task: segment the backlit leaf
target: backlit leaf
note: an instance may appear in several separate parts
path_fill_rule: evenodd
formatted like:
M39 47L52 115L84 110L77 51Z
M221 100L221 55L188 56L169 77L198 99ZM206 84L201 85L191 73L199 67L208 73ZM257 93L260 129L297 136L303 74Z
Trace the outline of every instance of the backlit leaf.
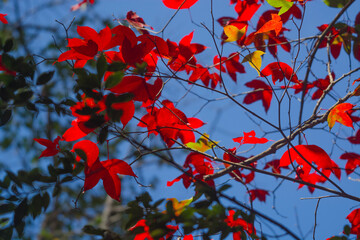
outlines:
M225 34L228 38L225 40L223 41L228 42L233 42L238 40L241 39L246 32L247 26L246 26L241 29L240 29L233 25L228 25L224 27L224 32Z
M205 152L210 149L216 144L219 142L215 142L209 141L209 135L205 133L204 134L204 135L199 138L196 143L194 142L190 142L186 144L186 146L193 149L201 152Z
M278 14L279 16L284 13L288 11L293 5L293 2L285 0L267 0L268 4L276 8L281 8Z
M256 51L252 53L245 56L242 62L242 63L247 62L249 62L250 66L254 68L258 73L259 77L260 76L260 72L262 61L261 56L266 53L262 52L264 51L257 50Z
M341 103L334 107L330 112L327 119L328 125L330 129L334 126L335 122L338 122L348 127L352 127L353 129L353 122L350 116L352 112L352 109L355 105L348 103Z

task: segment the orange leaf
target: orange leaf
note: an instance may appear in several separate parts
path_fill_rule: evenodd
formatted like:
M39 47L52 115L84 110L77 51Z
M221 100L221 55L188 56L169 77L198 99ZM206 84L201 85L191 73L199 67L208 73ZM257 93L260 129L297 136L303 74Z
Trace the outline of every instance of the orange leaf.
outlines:
M330 129L334 126L335 122L338 122L348 127L352 127L354 130L353 123L353 122L350 116L350 115L353 111L352 109L355 105L348 103L341 103L334 107L330 112L327 119L328 125Z
M268 32L272 30L274 30L276 34L276 36L278 36L282 28L282 24L281 17L277 14L271 14L272 20L269 21L264 24L255 34L263 33Z

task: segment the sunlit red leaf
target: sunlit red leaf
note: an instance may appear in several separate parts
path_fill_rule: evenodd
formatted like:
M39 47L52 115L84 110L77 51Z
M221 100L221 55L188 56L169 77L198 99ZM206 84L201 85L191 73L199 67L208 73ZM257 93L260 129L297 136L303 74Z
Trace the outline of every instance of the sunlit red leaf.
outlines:
M191 7L199 0L162 0L164 5L169 8L174 9L178 9L180 6L180 9L186 9Z
M239 54L235 53L231 53L228 58L226 58L225 64L227 72L233 81L236 82L237 78L236 73L245 73L245 69L243 65L239 62L240 58Z
M139 220L135 225L130 228L129 227L129 231L133 231L136 229L137 234L136 235L134 239L135 240L154 240L150 233L151 233L150 227L147 224L145 219L141 219L143 220ZM166 230L167 234L163 237L159 238L156 239L160 240L171 239L171 238L175 232L179 229L178 226L166 225ZM139 231L139 228L143 229L143 232Z
M247 22L245 21L250 21L254 15L261 5L262 4L258 4L257 1L237 1L237 2L234 9L238 13L238 17L237 20Z
M323 169L332 169L333 166L331 158L328 155L323 149L315 145L298 145L293 148L291 148L283 154L280 160L280 167L290 166L291 162L296 161L300 165L301 165L303 170L305 174L309 174L312 168L303 158L303 157L310 163L315 163L318 168ZM299 156L298 152L301 154Z
M229 210L229 214L225 220L226 224L230 227L242 227L244 231L245 231L250 235L255 234L256 236L256 230L254 226L250 223L246 222L245 220L240 218L234 219L235 211L233 210ZM241 239L240 234L242 233L238 232L234 232L233 235L234 240L239 240Z
M86 167L90 167L98 160L99 154L99 149L97 145L93 142L89 140L83 140L74 144L74 145L71 151L74 152L79 153L79 149L81 151L81 155L78 155L76 159L78 161L80 161L81 158L85 158L83 159L86 163Z
M271 87L264 82L256 79L246 83L245 86L249 87L250 88L254 88L254 90L246 95L243 102L246 104L250 104L256 101L257 101L261 100L266 112L268 111L272 98L272 92L273 94Z
M240 143L240 145L245 144L263 144L268 142L269 140L265 138L259 138L255 137L256 134L254 130L253 130L249 132L248 133L244 132L244 137L242 137L234 138L233 141L236 142Z
M330 83L330 79L328 75L324 78L326 79L318 79L313 82L313 86L319 88L313 93L312 97L312 101L313 100L319 99L322 95L324 90L327 89L327 88ZM335 79L335 75L332 71L332 78Z
M181 180L183 181L183 184L186 189L190 186L192 182L194 182L192 175L192 171L191 169L186 172L188 173L183 173L183 174L176 178L171 181L167 181L167 185L168 187L172 186L175 182L177 182Z
M42 151L42 152L39 158L43 157L47 157L54 156L60 151L59 142L61 139L61 137L59 135L53 142L47 139L39 138L38 139L34 138L34 142L35 141L44 146L46 146L46 149Z
M281 62L275 62L268 64L261 72L261 76L267 76L272 75L272 80L275 85L275 83L278 79L280 82L284 80L284 78L296 83L299 83L298 78L294 71L293 70L288 64Z
M359 165L360 167L360 155L356 153L348 152L350 153L345 153L340 156L340 159L347 160L347 162L345 168L347 175L351 174Z
M327 153L321 148L315 145L298 145L290 149L283 154L280 160L280 167L289 166L292 162L296 161L300 165L296 171L297 174L296 179L300 179L303 181L313 184L326 182L332 172L339 180L341 177L341 172L338 166L335 162L331 160ZM323 174L321 174L314 170L314 172L310 173L312 169L311 164L316 168ZM309 191L312 193L314 191L314 187L308 186ZM299 188L303 187L304 185L300 183Z
M264 24L255 34L264 33L274 30L276 34L277 37L282 29L282 24L281 17L277 14L273 14L271 15L272 19Z
M351 224L351 234L356 234L358 239L360 236L360 208L354 210L345 218L348 219Z
M91 132L95 130L93 129L92 129L84 127L81 127L80 128L78 119L74 120L73 120L71 124L73 126L66 130L62 137L65 141L75 141L82 138L86 136Z
M0 12L0 21L4 24L8 24L8 22L6 18L4 17L8 15L6 14L1 14Z
M121 184L120 177L116 174L127 175L136 177L130 166L125 162L121 160L117 159L109 159L111 160L101 161L97 160L91 167L85 167L85 175L84 192L92 188L97 184L100 179L102 179L104 188L107 194L112 198L120 202Z
M252 189L254 190L249 190L248 193L250 197L250 201L255 201L253 200L257 199L261 202L265 202L266 200L266 196L269 195L268 191L260 189Z
M246 174L243 173L243 168L239 168L241 169L237 169L229 173L230 176L234 178L236 181L247 184L254 180L255 175L254 171L250 171L250 173ZM246 160L247 158L240 156L236 156L236 148L231 148L233 149L228 149L228 152L224 152L223 157L224 160L235 163L240 163ZM230 165L231 164L225 163L224 162L225 167L229 167ZM256 164L253 163L249 165L253 167L255 168Z
M341 103L337 105L330 111L330 112L327 119L328 125L330 129L334 126L335 122L338 122L344 125L344 126L351 127L354 129L353 124L353 122L350 116L353 110L352 109L355 105L348 103Z

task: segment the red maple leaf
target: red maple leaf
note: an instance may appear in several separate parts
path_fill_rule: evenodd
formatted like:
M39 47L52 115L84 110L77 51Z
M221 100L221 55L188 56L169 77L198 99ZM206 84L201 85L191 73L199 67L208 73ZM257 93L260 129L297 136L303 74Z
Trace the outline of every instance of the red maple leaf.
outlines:
M235 6L234 8L238 15L237 21L242 21L246 22L251 20L254 15L261 5L262 4L258 4L257 1L237 1Z
M262 32L262 27L268 24L268 22L275 23L272 16L277 15L278 11L276 10L270 10L263 13L259 19L257 24L256 31L261 30L261 33L253 32L248 36L244 42L245 45L248 45L254 42L255 48L264 52L267 44L269 51L275 58L277 54L277 46L280 45L285 51L290 52L291 46L288 41L282 34L288 29L284 28L278 28L279 33L272 31ZM280 26L279 21L286 22L288 16L282 13L281 18L277 22L276 27ZM268 44L265 43L266 40L268 40Z
M199 0L162 0L164 5L169 8L174 9L178 9L180 6L180 9L186 9L191 7Z
M100 179L103 181L103 185L106 192L110 197L120 202L121 184L120 177L116 174L127 175L137 177L132 170L132 168L125 161L117 159L111 159L103 161L99 161L98 154L99 154L99 150L97 145L89 140L84 140L75 144L72 150L73 151L77 152L78 156L81 151L82 153L79 157L86 157L85 174L84 191L90 190L97 185Z
M272 19L266 22L255 34L264 33L274 30L276 35L277 36L278 36L282 29L282 24L281 17L277 14L271 14L271 17Z
M0 12L0 21L5 24L8 24L8 22L6 18L4 17L8 15L6 14L1 14Z
M53 142L47 139L39 138L35 139L37 138L32 139L34 140L40 144L47 147L46 148L44 151L43 150L39 158L43 157L47 157L54 156L60 151L59 142L59 141L63 139L59 136L53 141Z
M355 144L360 144L360 129L356 132L355 136L348 137L347 139L348 139L350 143Z
M211 160L207 157L201 154L193 152L191 152L187 157L183 166L184 168L188 168L191 165L195 168L196 172L202 175L208 175L213 173L214 171L211 162Z
M122 78L120 83L108 90L114 93L119 94L128 93L132 93L134 96L133 101L139 101L143 102L145 106L151 105L161 94L161 90L163 86L163 81L158 77L153 84L149 84L144 78L137 76L126 76Z
M266 112L268 111L272 99L272 95L273 91L272 91L271 87L264 82L256 79L246 83L245 86L249 87L250 88L254 88L254 91L251 92L246 95L243 101L243 103L248 104L250 104L256 101L261 100Z
M266 77L270 75L272 75L272 80L274 84L278 79L280 82L282 81L286 78L287 79L290 81L297 83L299 83L298 77L297 76L293 70L288 64L281 62L275 62L268 64L261 72L261 76L265 76Z
M211 80L211 88L214 89L221 80L219 74L215 73L210 74L208 70L208 68L201 66L203 65L198 64L191 70L193 71L189 79L190 82L195 82L200 79L206 87L207 86L208 86Z
M250 190L246 193L249 193L250 199L250 201L255 201L253 200L257 199L261 202L265 202L266 200L266 196L269 195L268 191L260 189L252 189L254 190Z
M83 39L76 38L68 39L68 44L69 50L61 54L58 59L58 62L69 60L75 60L75 68L80 68L84 67L87 61L93 59L98 52L106 50L111 48L112 32L110 28L106 27L98 33L93 29L89 27L85 26L77 26L77 32Z
M265 138L259 138L255 137L256 134L254 130L251 131L247 133L243 131L244 137L233 138L233 141L236 142L240 143L240 145L245 144L263 144L268 142L269 140Z
M328 33L322 42L320 43L319 48L323 48L327 47L327 38L330 38L330 50L332 55L335 59L338 58L339 55L341 50L342 42L340 41L334 42L336 38L339 34L339 32L335 27L331 27L330 31ZM318 27L317 27L322 33L328 26L328 24L324 24Z
M144 18L142 18L135 13L137 12L129 11L126 16L126 19L124 20L128 21L128 23L139 31L139 33L144 34L149 34L149 32L145 29L143 28L148 27L149 27L152 29L153 29L152 27L146 24L145 23L143 19Z
M353 120L351 119L351 115L355 110L352 109L357 105L354 105L350 103L341 103L337 105L330 111L330 112L327 119L328 125L330 129L334 126L335 122L338 122L344 125L344 126L351 127L354 129L353 124Z
M181 180L183 181L183 184L186 189L190 186L192 182L194 182L193 178L193 173L192 169L190 169L185 173L184 173L171 181L167 181L167 185L168 187L172 186L175 182L177 182Z
M236 72L242 73L245 73L245 69L243 65L239 62L240 58L239 54L235 53L232 53L228 56L230 57L222 57L221 60L221 66L222 64L221 70L222 72L226 72L226 70L233 81L236 82L237 80ZM214 58L214 64L217 69L220 70L220 60L217 54ZM225 65L226 69L225 71L224 65Z
M95 101L94 99L83 94L82 96L82 100L78 102L70 108L73 116L78 117L71 122L72 127L65 131L62 137L65 141L75 141L87 135L92 132L98 127L110 120L106 114L106 107L105 102L106 96L99 101Z
M146 222L145 218L141 220L139 220L135 225L128 229L130 230L128 231L132 231L136 229L141 228L143 229L143 232L136 234L134 240L154 240L154 238L152 238L150 228ZM167 231L167 232L165 237L158 238L156 239L161 240L170 239L177 230L179 229L178 226L168 225L166 225Z
M345 168L347 175L351 174L359 165L360 167L360 155L356 153L348 152L350 153L345 153L340 156L340 159L347 160L347 162Z
M328 75L324 78L326 79L318 79L313 82L313 86L319 88L313 93L312 97L312 101L313 100L319 99L322 95L324 90L327 89L327 88L330 83L330 79ZM335 75L332 71L332 78L335 79Z
M289 167L287 166L280 167L280 160L278 159L274 159L276 160L273 160L269 162L267 162L264 168L265 169L271 168L272 172L276 174L281 174L281 169L279 168L289 169Z
M164 100L162 103L163 107L159 109L155 107L149 107L147 110L148 114L144 115L141 120L138 126L143 127L147 127L149 136L152 133L156 135L160 133L161 137L168 147L171 147L175 142L173 141L179 138L185 144L189 142L195 142L195 137L192 129L201 127L204 123L200 120L196 118L187 118L185 114L176 108L174 107L173 103L168 100Z
M242 227L244 231L245 231L250 235L254 234L255 236L256 234L256 230L254 226L250 223L246 222L245 220L240 218L234 219L235 211L233 210L229 210L229 214L225 220L226 224L230 227ZM233 235L233 239L236 240L240 240L241 238L241 232L234 232Z
M237 169L229 173L229 175L235 179L236 181L241 182L247 184L254 180L255 175L254 171L250 171L250 173L246 174L243 173L244 169L242 168L238 169ZM241 156L237 156L236 153L236 148L231 148L233 149L228 149L228 152L225 152L223 155L223 159L230 162L236 163L240 163L246 160L247 158ZM249 165L255 168L256 167L256 163L252 163ZM224 162L225 167L229 167L230 165L231 164L225 163ZM241 169L241 173L240 171Z
M323 176L329 177L332 172L339 180L341 178L341 174L340 170L338 166L328 155L323 149L315 145L298 145L290 149L283 154L280 160L280 167L289 166L294 160L301 166L297 170L297 178L310 183L315 184L318 182L322 183L328 180ZM321 175L317 172L310 173L313 167L309 165L311 164L316 165L317 169L324 175ZM309 187L310 192L314 191L313 187ZM301 183L299 187L300 189L303 185Z
M169 55L164 57L169 58L168 65L175 71L181 71L185 70L189 73L196 65L197 59L196 61L195 55L200 53L207 48L203 45L195 43L191 43L193 36L193 31L191 33L183 37L180 41L178 46L174 41L167 40L169 51Z
M360 208L354 210L345 218L348 219L351 224L351 234L356 234L357 236L357 240L360 236Z
M209 180L205 181L203 179L205 175L209 175L214 173L213 167L211 163L211 160L205 156L201 154L193 152L191 152L187 157L183 166L184 169L188 168L190 170L188 170L184 173L173 180L167 182L167 186L171 186L176 182L180 181L182 179L184 187L187 188L192 184L190 183L196 182L196 179L202 181L206 183L211 187L215 188L215 185L213 180ZM194 167L195 169L191 168Z

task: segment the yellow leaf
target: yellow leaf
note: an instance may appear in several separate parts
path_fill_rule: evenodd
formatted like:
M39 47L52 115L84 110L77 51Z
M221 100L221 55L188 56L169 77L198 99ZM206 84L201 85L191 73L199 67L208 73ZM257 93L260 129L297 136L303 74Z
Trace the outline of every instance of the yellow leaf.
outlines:
M212 142L207 139L209 139L209 135L205 133L204 132L203 136L202 136L198 139L196 143L194 142L190 142L185 145L190 148L201 152L205 152L213 147L214 145L220 143L218 142Z
M170 198L166 200L172 201L173 205L173 208L175 216L179 216L185 209L193 200L193 198L188 199L180 201L180 202L175 198Z
M242 37L246 32L246 26L241 29L240 29L233 25L228 25L224 27L224 32L227 37L229 37L223 42L233 42L238 40L242 38Z
M254 68L258 73L259 77L260 76L260 72L262 61L261 56L266 53L263 52L263 51L260 51L258 50L254 52L245 56L242 62L242 63L247 62L249 62L250 66Z

